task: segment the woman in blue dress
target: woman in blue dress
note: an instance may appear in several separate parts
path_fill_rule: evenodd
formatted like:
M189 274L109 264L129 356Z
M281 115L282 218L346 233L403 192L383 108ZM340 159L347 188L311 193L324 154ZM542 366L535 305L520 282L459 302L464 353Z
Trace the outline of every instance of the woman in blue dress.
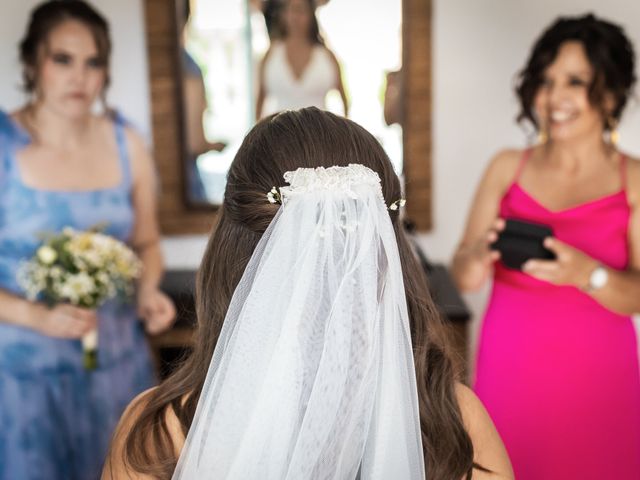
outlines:
M0 480L81 480L98 478L113 428L127 403L138 393L152 385L155 379L143 330L156 334L171 326L175 311L171 301L157 289L163 271L156 215L153 163L140 138L118 115L93 115L92 108L98 99L103 99L109 76L110 43L107 22L92 8L80 0L45 2L35 9L20 49L25 89L32 95L28 105L12 113L0 112ZM61 304L49 309L43 304L26 300L15 278L20 263L34 255L43 232L57 232L67 226L84 230L98 224L106 225L106 233L129 243L142 259L145 268L137 290L137 305L115 300L94 311ZM90 372L83 367L81 337L96 327L99 333L98 368Z

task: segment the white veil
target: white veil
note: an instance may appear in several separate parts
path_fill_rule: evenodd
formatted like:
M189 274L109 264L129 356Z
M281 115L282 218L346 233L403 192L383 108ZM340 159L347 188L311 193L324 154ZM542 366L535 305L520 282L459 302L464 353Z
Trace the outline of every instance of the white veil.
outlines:
M284 174L290 186L279 189L283 204L261 239L232 298L190 430L173 478L182 480L209 479L222 480L354 480L359 472L361 480L425 479L415 376L405 292L396 238L382 194L378 174L360 164L343 167L300 169Z

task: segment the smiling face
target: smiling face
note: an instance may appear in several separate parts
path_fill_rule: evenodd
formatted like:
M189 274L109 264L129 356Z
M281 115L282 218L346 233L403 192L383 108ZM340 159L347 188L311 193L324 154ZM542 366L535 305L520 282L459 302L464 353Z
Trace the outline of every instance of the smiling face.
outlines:
M550 140L561 142L590 137L594 135L603 135L604 123L601 110L598 106L592 104L589 96L589 92L594 76L593 68L586 55L583 45L576 41L570 41L561 45L554 60L544 71L542 85L538 88L534 101L534 108L542 131L546 131Z
M43 105L61 115L71 118L76 118L89 114L91 108L104 89L107 73L105 60L100 58L94 37L89 29L83 23L73 20L69 20L62 23L51 31L39 54L39 64L36 79L36 89L38 93L38 101Z

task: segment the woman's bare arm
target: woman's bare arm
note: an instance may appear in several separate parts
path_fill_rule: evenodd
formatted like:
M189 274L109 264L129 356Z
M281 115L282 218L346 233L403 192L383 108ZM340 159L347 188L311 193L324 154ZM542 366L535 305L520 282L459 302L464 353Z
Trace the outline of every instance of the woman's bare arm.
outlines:
M263 116L264 104L266 98L265 77L265 66L268 59L272 51L271 46L267 51L264 56L260 62L258 69L257 88L256 103L255 118L256 122L262 119Z
M27 300L0 288L0 323L6 323L29 328L34 328L33 319L39 316L43 316L45 309L44 305L38 304Z
M506 150L497 154L489 164L477 189L467 219L465 231L454 255L451 271L458 288L463 291L471 291L480 288L490 275L493 262L498 258L497 253L489 251L490 234L498 216L500 200L509 184L515 176L521 152L516 150Z
M339 93L343 104L344 117L348 117L349 111L349 104L343 80L342 69L340 64L337 59L335 55L331 50L327 49L331 58L335 68L336 74L335 86Z
M135 216L133 232L131 241L133 246L143 263L143 273L138 282L138 314L145 319L147 331L152 334L157 334L169 328L175 319L175 307L171 301L159 288L164 270L164 266L160 243L160 235L157 216L157 199L158 195L157 176L153 161L142 140L133 130L127 130L127 137L132 167L133 186L132 190L132 202Z

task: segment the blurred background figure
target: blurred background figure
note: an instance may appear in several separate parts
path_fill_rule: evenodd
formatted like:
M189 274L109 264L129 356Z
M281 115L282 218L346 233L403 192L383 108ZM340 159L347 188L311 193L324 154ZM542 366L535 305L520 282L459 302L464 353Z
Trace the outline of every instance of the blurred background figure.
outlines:
M199 206L220 204L223 197L227 171L243 136L253 123L255 107L253 97L253 58L251 54L253 18L245 0L175 0L179 21L182 63L180 71L183 86L182 99L183 135L186 141L182 153L183 166L187 175L185 187L187 203ZM224 142L207 142L208 138L224 138ZM182 14L186 8L189 15L188 25ZM262 14L258 10L257 15L263 26ZM265 48L269 41L264 38Z
M313 104L339 115L348 114L350 118L370 130L383 145L391 158L398 173L402 171L402 134L400 125L387 126L384 121L383 110L386 73L401 68L401 0L351 0L347 2L311 2L307 0L191 0L191 20L184 36L184 45L202 71L207 98L215 100L215 108L204 113L204 131L207 138L224 138L228 145L222 152L210 150L197 158L198 170L210 205L218 205L222 203L228 168L245 134L255 123L256 117L284 109ZM351 20L358 15L362 27L354 38ZM184 162L192 163L185 153ZM182 12L182 0L176 0ZM354 88L347 92L346 84ZM183 117L188 115L186 105Z
M325 101L327 94L334 89L338 90L342 102L343 114L347 117L349 108L342 77L341 69L334 53L327 47L321 34L315 12L316 5L314 0L267 0L264 5L265 19L271 43L258 68L258 91L256 101L256 119L278 111L299 109L308 106L315 106L322 109L327 109Z
M637 479L640 468L640 375L638 365L638 346L631 315L640 311L640 163L616 147L616 127L635 83L635 58L632 45L621 27L590 15L557 19L536 42L518 80L517 93L521 108L520 119L528 121L539 134L539 144L524 150L504 150L493 158L478 188L464 234L453 260L453 272L461 290L477 290L493 275L493 288L480 336L475 389L491 415L507 447L518 479L614 478ZM543 245L557 256L555 260L528 260L522 270L506 269L490 246L505 228L504 218L513 218L550 226L554 234Z
M395 71L391 71L386 74L386 85L384 97L384 105L383 109L385 124L390 125L396 124L402 125L403 115L402 103L403 93L403 85L402 70Z
M156 382L140 317L149 333L158 333L170 327L175 313L172 303L158 288L163 269L156 218L156 187L153 163L141 139L120 115L106 108L105 95L109 82L111 43L107 21L83 0L57 0L40 4L34 9L20 47L24 87L30 98L27 104L12 113L0 112L0 301L0 479L89 479L98 477L110 436L124 407L138 393ZM145 267L137 289L137 307L114 300L94 311L61 304L50 307L42 303L26 301L15 277L21 262L32 257L39 246L42 233L58 232L66 226L85 231L99 223L106 225L104 232L130 244L137 252ZM83 367L80 337L97 327L99 333L98 370L88 371ZM103 105L104 114L91 113L100 100Z
M206 92L202 70L187 50L185 46L188 28L190 24L191 14L190 0L182 0L184 4L184 11L181 40L182 84L183 94L184 131L187 150L186 154L187 158L184 162L188 188L188 200L196 204L207 203L208 199L201 173L198 167L197 159L201 155L210 151L221 152L227 145L223 142L210 142L206 137L203 124L208 105Z

